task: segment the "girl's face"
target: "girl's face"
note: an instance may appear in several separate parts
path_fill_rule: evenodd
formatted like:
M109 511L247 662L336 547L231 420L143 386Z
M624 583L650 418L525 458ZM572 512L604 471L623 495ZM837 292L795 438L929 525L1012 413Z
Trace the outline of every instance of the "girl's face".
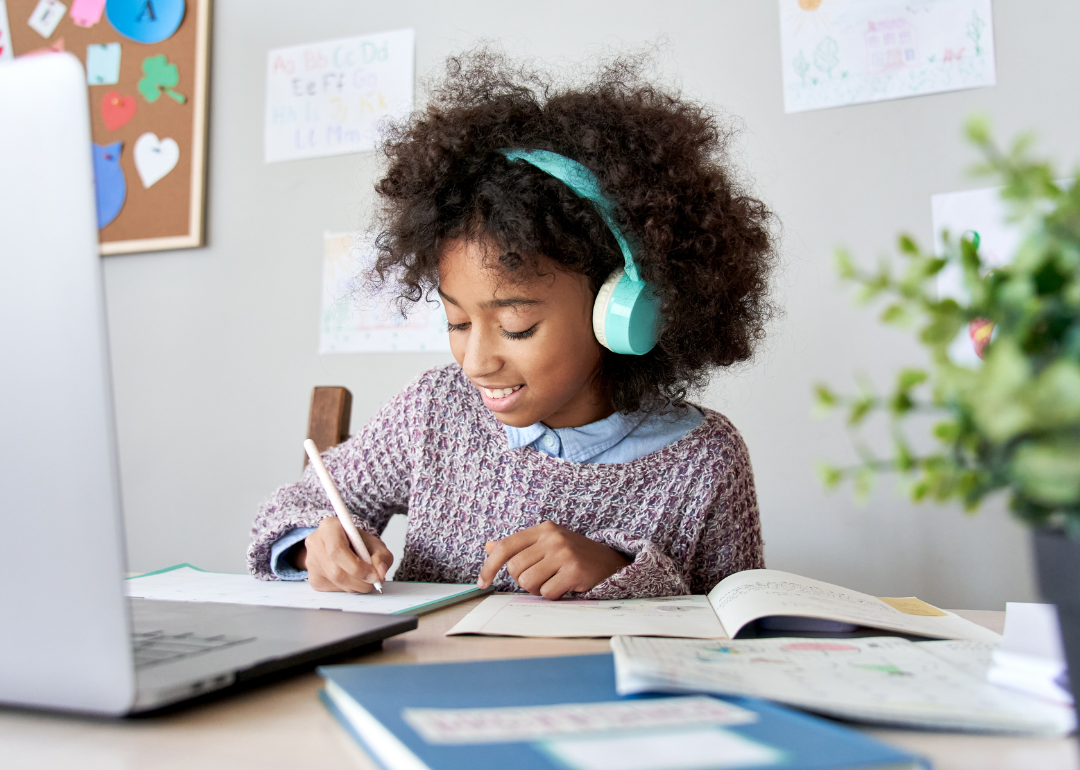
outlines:
M498 268L485 265L485 245L460 239L449 243L440 261L440 294L445 303L452 352L468 377L479 390L485 404L506 426L525 427L541 421L551 428L578 427L603 418L613 412L598 378L603 349L592 333L591 316L594 297L585 276L564 271L553 261L542 257L536 278L522 283L507 281Z

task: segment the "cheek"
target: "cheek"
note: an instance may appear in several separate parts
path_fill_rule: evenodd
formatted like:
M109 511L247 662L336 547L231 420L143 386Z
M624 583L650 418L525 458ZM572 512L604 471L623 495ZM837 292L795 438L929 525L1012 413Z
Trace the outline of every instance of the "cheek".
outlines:
M528 366L530 375L542 383L547 382L552 389L579 387L596 373L602 357L602 349L592 333L590 325L584 332L579 324L574 324L553 337L529 356Z
M452 354L455 360L459 365L463 364L466 346L465 341L466 334L459 332L448 332L450 346Z

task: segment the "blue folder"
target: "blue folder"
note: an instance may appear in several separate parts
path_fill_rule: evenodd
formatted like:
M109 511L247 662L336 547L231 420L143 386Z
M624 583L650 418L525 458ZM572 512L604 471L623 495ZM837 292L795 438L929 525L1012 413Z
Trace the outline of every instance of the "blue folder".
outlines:
M401 716L405 708L481 708L534 706L626 700L616 693L613 658L610 654L594 655L440 664L376 665L351 665L320 667L319 673L334 686L334 698L321 694L324 704L385 770L399 770L406 767L436 770L473 770L480 768L546 769L559 767L539 745L528 742L463 745L429 745ZM808 770L883 768L894 770L931 767L923 760L840 725L756 699L725 698L730 702L758 713L757 722L722 728L781 751L784 759L771 767ZM351 700L343 710L333 701L344 696Z

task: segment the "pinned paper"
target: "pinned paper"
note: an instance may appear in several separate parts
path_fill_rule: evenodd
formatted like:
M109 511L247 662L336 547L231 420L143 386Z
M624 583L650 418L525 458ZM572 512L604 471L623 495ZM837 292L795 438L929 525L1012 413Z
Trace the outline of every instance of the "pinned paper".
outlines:
M890 598L888 597L876 597L881 601L901 612L909 615L933 617L942 617L947 616L947 613L915 597Z
M268 51L264 133L266 163L272 162L375 150L381 125L388 119L407 114L413 107L414 65L414 31L407 29L276 49Z
M906 3L895 0L779 0L784 109L788 113L994 85L996 79L991 0L920 0Z
M112 26L122 35L139 43L152 44L166 40L174 34L183 20L185 12L185 0L108 0L106 7L107 18Z
M1001 188L983 188L950 193L936 194L931 197L932 222L936 253L941 257L947 252L943 235L947 231L953 241L963 236L972 238L976 233L979 237L978 252L985 270L1002 267L1010 263L1022 240L1023 232L1020 224L1009 221L1006 205L1001 196ZM977 339L971 332L991 334L993 329L981 325L972 330L970 326L960 332L949 345L948 354L953 363L968 367L979 367L982 360L979 353L989 339ZM969 301L969 296L964 281L963 266L952 260L939 272L936 279L938 297L955 299L961 302Z
M159 139L156 134L148 132L138 137L134 145L134 160L137 171L145 188L150 187L165 176L176 166L179 159L179 147L176 141L171 138Z
M29 26L45 38L50 37L62 19L67 9L65 5L57 0L40 0L28 20Z
M182 104L186 102L186 97L171 89L179 83L179 73L176 65L168 63L165 55L158 55L147 58L143 63L142 68L144 76L139 82L138 87L140 92L149 103L155 103L163 92L178 103Z
M136 111L137 103L135 98L131 96L125 96L117 91L109 91L104 96L101 102L101 114L106 127L110 131L114 131L125 125L133 118Z
M65 51L65 42L63 37L59 38L50 45L24 53L20 56L34 56L43 54L63 52Z
M446 316L441 303L417 302L411 307L407 317L402 317L391 300L397 293L398 283L389 284L377 295L357 297L355 278L373 266L376 254L372 234L344 233L325 233L324 238L322 313L319 346L319 353L450 351Z
M87 46L86 67L88 85L114 84L118 82L121 58L121 48L120 43L110 43L108 44L92 44Z
M77 26L89 28L99 22L105 6L105 0L74 0L71 10L70 15L73 21Z
M0 62L14 58L11 40L11 36L6 7L5 0L0 0Z
M93 164L96 193L98 227L101 229L113 221L120 212L126 199L126 181L123 170L119 162L123 142L116 142L109 145L93 144Z

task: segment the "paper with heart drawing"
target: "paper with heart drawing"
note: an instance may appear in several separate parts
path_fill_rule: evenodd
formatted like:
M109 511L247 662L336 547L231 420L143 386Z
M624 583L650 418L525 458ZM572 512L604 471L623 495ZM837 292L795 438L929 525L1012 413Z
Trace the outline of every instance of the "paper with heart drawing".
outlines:
M170 138L160 139L153 133L149 132L142 135L134 142L134 160L136 169L145 188L149 188L169 173L176 165L179 159L179 147L176 141Z

